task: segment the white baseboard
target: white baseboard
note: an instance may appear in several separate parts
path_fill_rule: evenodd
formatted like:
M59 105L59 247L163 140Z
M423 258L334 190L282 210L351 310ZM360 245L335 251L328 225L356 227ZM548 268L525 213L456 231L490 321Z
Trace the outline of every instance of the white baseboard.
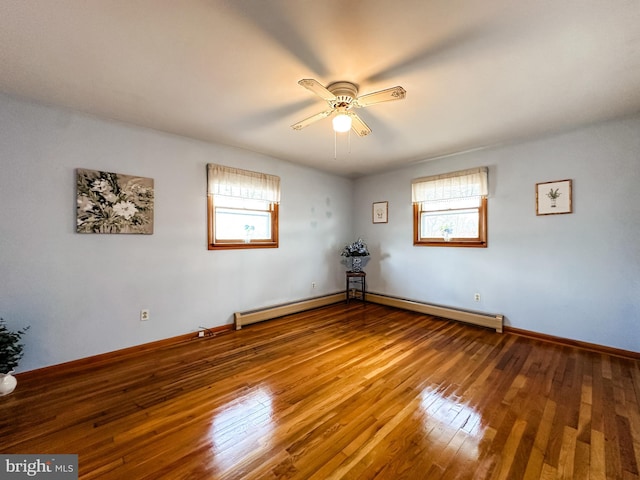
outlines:
M296 302L286 304L267 307L246 312L237 312L234 314L235 322L235 329L240 330L243 326L267 320L324 306L340 302L346 299L345 293L341 292L320 297L316 297Z
M366 293L366 301L379 304L454 320L494 329L499 333L503 333L503 316L498 314L488 314L441 306L373 293ZM234 317L236 330L240 330L243 326L275 318L341 302L346 299L345 293L341 292L320 297L316 297L296 302L266 307L245 312L235 312Z
M433 305L404 299L400 298L372 293L366 293L366 301L376 303L403 309L450 319L494 329L501 334L503 330L503 316L469 311L448 307Z

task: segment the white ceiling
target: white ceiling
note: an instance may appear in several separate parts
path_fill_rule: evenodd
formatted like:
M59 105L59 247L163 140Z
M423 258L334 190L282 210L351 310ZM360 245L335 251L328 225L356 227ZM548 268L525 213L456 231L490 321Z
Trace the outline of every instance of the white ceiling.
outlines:
M360 176L458 152L533 138L640 111L640 0L245 0L0 0L0 91L97 115L203 140L237 146L345 176ZM405 100L374 105L357 112L373 131L368 137L339 136L336 160L330 118L295 132L289 126L326 108L326 103L296 83L302 78L313 78L324 84L344 80L359 84L361 95L400 84L408 92Z

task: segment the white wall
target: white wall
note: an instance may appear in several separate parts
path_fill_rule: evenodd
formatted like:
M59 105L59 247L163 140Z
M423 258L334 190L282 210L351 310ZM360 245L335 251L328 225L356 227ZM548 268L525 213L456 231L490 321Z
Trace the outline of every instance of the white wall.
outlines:
M506 315L506 324L518 328L638 352L640 345L640 116L591 127L546 139L435 160L392 172L359 179L355 184L355 220L358 234L362 235L374 252L367 269L369 290L376 292L437 304ZM410 183L413 178L484 165L489 167L490 195L488 206L488 249L412 246L412 209L410 201ZM572 178L574 214L535 216L535 183ZM389 200L389 224L371 223L371 203ZM475 291L482 295L479 303L473 300Z
M0 95L0 314L11 327L32 326L24 339L26 346L20 372L195 331L199 326L212 327L231 323L234 312L341 291L344 278L338 251L351 237L352 181L242 150L224 147L91 117ZM280 249L208 251L206 232L206 165L209 161L279 175L283 184L280 210ZM75 171L77 167L150 177L155 179L155 226L153 235L96 235L75 233ZM150 308L151 321L139 322L139 310Z
M351 181L250 152L206 143L48 107L0 94L0 315L14 328L32 325L25 338L25 356L18 370L24 371L191 332L200 326L213 327L231 323L233 312L330 293L343 289L344 273L338 254L344 244L362 235L374 253L367 267L369 290L432 303L505 314L508 326L640 352L640 191L640 116L587 128L561 136L428 162L392 172ZM205 164L214 162L281 175L280 249L211 252L206 249ZM412 178L482 165L490 167L489 248L479 249L413 247L409 183ZM155 231L152 236L75 234L75 170L79 167L152 177L155 181ZM574 214L536 217L534 183L569 178L574 182ZM389 224L371 224L371 203L389 200ZM151 321L139 322L139 309L150 308ZM473 302L473 293L481 293L481 303Z

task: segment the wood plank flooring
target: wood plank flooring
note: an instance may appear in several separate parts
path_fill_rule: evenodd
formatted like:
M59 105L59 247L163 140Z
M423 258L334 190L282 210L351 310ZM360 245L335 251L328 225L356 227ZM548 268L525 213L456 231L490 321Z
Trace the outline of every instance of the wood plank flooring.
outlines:
M284 317L220 335L128 355L105 365L70 367L64 375L54 372L21 380L15 393L0 399L0 453L78 453L80 479L475 479L588 479L640 479L640 362L519 337L377 305L351 302Z

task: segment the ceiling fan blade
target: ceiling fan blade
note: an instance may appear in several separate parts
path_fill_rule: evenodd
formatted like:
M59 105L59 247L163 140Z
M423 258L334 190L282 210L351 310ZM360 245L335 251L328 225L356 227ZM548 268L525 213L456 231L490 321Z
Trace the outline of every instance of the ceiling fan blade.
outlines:
M327 101L331 101L336 99L335 95L317 81L313 79L303 79L298 82L298 84L306 88L320 97Z
M365 107L382 102L400 100L406 98L406 91L400 86L394 87L364 95L359 97L353 102L356 107Z
M310 36L300 28L299 22L295 21L295 14L287 1L279 4L275 2L245 1L238 0L224 2L226 7L232 9L243 22L248 21L265 34L268 39L277 43L287 52L310 71L323 76L330 72L318 48L318 44L312 41Z
M357 135L361 137L368 136L371 132L371 130L361 118L357 114L350 112L349 114L352 119L352 128Z
M300 130L313 123L317 121L327 117L333 113L333 110L329 110L322 112L318 113L299 122L290 127L295 130Z

